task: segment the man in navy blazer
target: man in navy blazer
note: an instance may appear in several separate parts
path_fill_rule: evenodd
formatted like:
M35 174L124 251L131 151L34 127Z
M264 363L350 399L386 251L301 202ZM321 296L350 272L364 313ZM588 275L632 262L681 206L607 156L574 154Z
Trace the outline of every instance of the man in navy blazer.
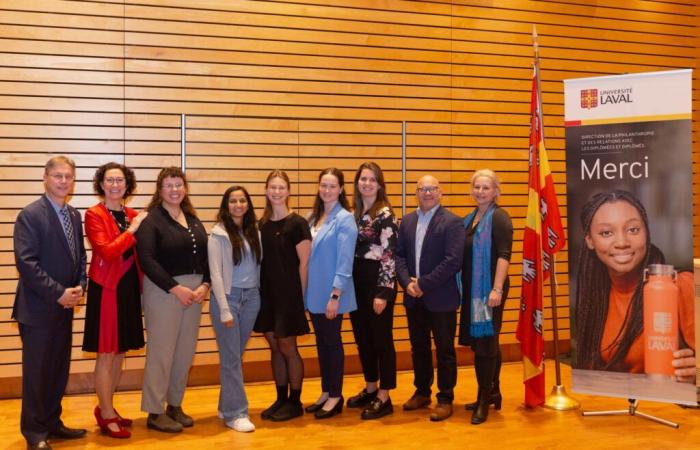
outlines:
M46 163L44 177L45 195L24 208L17 217L13 235L15 260L19 278L12 316L18 321L22 345L22 394L21 431L27 442L28 448L51 449L47 438L72 439L84 436L87 430L67 428L61 420L61 402L68 379L71 350L73 309L81 299L86 285L86 259L80 213L65 202L72 190L75 176L75 163L67 157L55 156Z
M465 236L461 219L440 205L441 191L438 179L427 174L418 181L416 193L419 205L418 209L404 217L399 228L398 247L396 261L397 277L404 290L404 305L406 309L413 362L415 393L403 406L404 410L413 410L427 406L431 401L431 388L433 381L433 370L431 344L431 332L436 347L438 380L437 406L433 410L430 417L432 421L444 420L452 414L453 391L457 376L456 353L454 343L456 329L457 311L460 301L456 275L461 268L464 250Z

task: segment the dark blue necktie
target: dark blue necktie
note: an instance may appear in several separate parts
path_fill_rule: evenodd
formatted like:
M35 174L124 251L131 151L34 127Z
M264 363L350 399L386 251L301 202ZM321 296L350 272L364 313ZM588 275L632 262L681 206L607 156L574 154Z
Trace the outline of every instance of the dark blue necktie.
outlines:
M76 250L76 246L74 238L74 231L71 219L69 213L68 209L69 208L65 207L60 210L60 214L67 239L73 260L75 261L77 254Z

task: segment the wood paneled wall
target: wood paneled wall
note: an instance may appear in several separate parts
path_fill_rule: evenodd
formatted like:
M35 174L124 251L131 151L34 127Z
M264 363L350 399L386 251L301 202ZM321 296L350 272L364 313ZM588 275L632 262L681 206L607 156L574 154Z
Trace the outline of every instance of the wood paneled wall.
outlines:
M114 159L135 168L140 185L130 204L138 209L148 202L159 167L180 164L180 114L186 114L186 163L193 201L203 221L210 227L222 192L231 182L248 185L258 209L263 205L263 181L270 168L285 168L293 179L295 206L303 212L312 204L318 170L333 165L344 170L349 181L359 163L371 158L385 169L392 201L401 211L401 122L406 121L408 208L415 208L412 185L421 174L433 173L442 181L445 192L444 204L462 216L471 209L468 181L474 169L489 167L499 172L504 186L500 202L512 215L517 230L503 343L514 347L521 268L521 239L526 206L527 158L533 23L539 34L546 143L565 218L565 183L562 79L694 67L699 59L698 7L692 0L664 1L562 0L554 1L498 0L487 2L460 0L409 1L393 0L138 0L0 0L0 317L0 384L20 377L20 345L16 325L10 318L16 280L11 239L14 220L20 209L41 194L43 164L50 154L69 154L78 164L76 189L71 203L83 210L98 201L91 191L91 179L96 166ZM203 315L195 365L216 364L217 356L208 314ZM81 352L84 307L76 317L72 371L78 374L91 372L94 355ZM559 313L564 341L568 339L568 277L559 274ZM396 308L396 338L399 351L408 350L404 308ZM268 357L263 338L253 337L246 361L263 363ZM143 351L128 356L126 366L137 371L143 366ZM698 120L693 121L694 173L698 173ZM313 336L301 338L305 358L314 358ZM355 354L348 322L344 328L347 354ZM566 272L567 251L559 256L559 272ZM698 106L698 76L694 76L694 111ZM547 340L551 339L551 320L546 320Z

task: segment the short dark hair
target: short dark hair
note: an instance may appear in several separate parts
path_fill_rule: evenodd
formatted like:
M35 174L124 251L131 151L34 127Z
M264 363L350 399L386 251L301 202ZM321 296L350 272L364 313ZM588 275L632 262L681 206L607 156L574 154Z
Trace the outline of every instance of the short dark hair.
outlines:
M97 169L93 178L93 189L96 194L104 198L105 193L101 185L104 180L106 172L112 169L118 169L123 173L126 184L126 189L124 195L124 199L128 198L136 189L136 178L133 170L122 164L115 162L109 162L97 168Z

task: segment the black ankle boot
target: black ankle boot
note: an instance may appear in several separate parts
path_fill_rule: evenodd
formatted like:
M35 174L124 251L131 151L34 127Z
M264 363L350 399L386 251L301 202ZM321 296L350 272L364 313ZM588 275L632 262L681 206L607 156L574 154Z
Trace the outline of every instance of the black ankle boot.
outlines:
M482 423L486 421L488 416L488 412L491 396L490 390L479 388L478 397L478 402L476 407L473 411L471 419L471 423L476 425Z
M502 396L499 388L494 386L491 390L490 395L489 404L494 406L495 410L500 410L502 406ZM473 411L477 408L478 404L478 394L477 399L473 402L465 404L465 410L469 411Z

